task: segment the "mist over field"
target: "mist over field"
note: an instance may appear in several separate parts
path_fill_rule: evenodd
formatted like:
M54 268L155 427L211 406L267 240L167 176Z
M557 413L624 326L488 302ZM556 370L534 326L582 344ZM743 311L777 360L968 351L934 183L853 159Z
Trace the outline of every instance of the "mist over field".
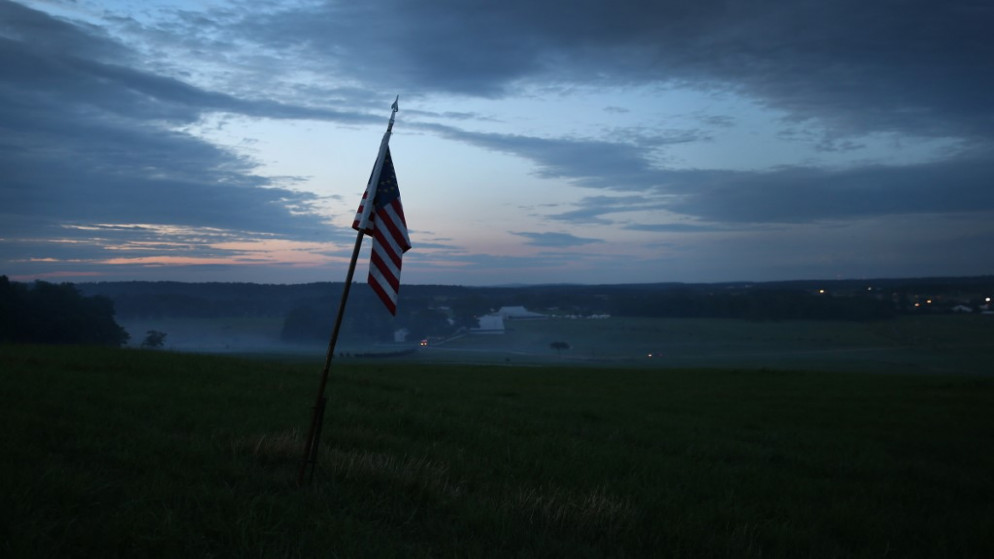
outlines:
M989 278L968 280L879 280L875 282L800 282L773 284L594 286L547 286L480 288L449 286L405 286L397 318L385 313L363 284L352 290L335 353L338 360L394 360L449 363L539 364L580 366L608 364L647 368L702 367L864 371L871 372L989 373L994 324L986 294L993 291ZM341 284L286 285L135 283L84 284L84 292L109 296L118 306L118 322L130 335L128 347L141 347L149 331L165 333L161 349L184 352L262 355L317 359L324 357L341 294Z

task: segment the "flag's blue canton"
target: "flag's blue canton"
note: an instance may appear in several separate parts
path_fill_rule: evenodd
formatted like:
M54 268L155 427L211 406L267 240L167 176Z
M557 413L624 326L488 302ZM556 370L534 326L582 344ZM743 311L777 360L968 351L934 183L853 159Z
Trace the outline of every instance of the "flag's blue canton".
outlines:
M390 152L388 147L386 152L379 182L377 186L376 194L374 204L374 210L391 203L400 196L398 184Z

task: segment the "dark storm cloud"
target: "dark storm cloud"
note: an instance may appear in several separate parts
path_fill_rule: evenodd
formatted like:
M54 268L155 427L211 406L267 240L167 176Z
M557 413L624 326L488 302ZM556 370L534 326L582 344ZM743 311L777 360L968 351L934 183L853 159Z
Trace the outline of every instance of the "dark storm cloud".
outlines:
M35 227L68 221L162 223L197 225L299 235L316 231L317 219L291 216L286 206L307 206L315 196L278 188L259 188L267 182L250 174L250 166L244 161L209 144L181 134L110 119L59 119L61 107L50 106L46 119L34 119L35 128L21 129L9 127L13 119L4 119L5 134L0 143L0 165L5 179L0 190L1 214L17 216L36 216Z
M125 57L128 53L120 45L106 37L98 27L81 24L73 24L53 18L42 12L34 10L8 0L0 0L0 29L5 37L20 42L30 40L38 51L51 53L70 52L80 57L96 59Z
M373 87L403 85L411 91L439 91L498 97L529 80L621 85L665 82L704 88L727 88L788 112L796 120L817 118L840 134L895 131L935 137L952 136L989 139L994 129L994 112L988 92L994 85L994 43L987 38L994 21L994 5L973 1L879 0L725 2L720 0L658 2L581 0L507 0L499 3L486 0L389 0L375 3L331 2L249 17L240 24L246 36L267 45L298 50L329 61L334 70L356 77Z
M731 222L768 222L795 223L819 220L835 220L886 215L943 213L988 212L994 209L994 191L991 187L991 179L994 175L994 159L985 154L916 165L898 166L867 166L838 170L803 167L777 169L765 172L686 171L662 173L663 190L669 195L668 210L708 220Z
M583 184L596 183L600 186L619 185L623 184L630 188L652 186L653 169L646 157L646 148L629 144L595 140L550 139L526 136L462 132L451 132L450 137L488 149L520 156L531 160L539 166L538 175L544 178L567 178L574 179Z
M982 156L964 157L956 159L902 166L869 165L843 169L827 169L812 167L786 167L765 171L715 171L701 170L657 171L655 187L643 190L631 201L616 200L610 205L587 204L576 211L559 214L560 219L583 221L597 215L657 208L711 222L740 223L795 223L868 217L885 215L986 212L994 210L994 190L990 186L994 171L994 158Z
M427 127L445 136L496 151L513 154L535 162L538 176L568 179L578 186L632 193L628 198L611 196L587 197L573 210L551 215L555 219L579 223L611 223L604 215L647 210L665 210L710 221L753 222L798 222L892 214L994 211L994 153L984 149L968 151L947 159L913 165L864 165L841 169L797 166L760 171L674 170L657 167L650 159L651 153L644 145L593 140L547 138L471 132L435 125Z
M566 178L584 186L632 189L650 188L657 184L656 170L650 160L649 148L640 145L591 139L565 139L491 133L473 132L443 125L427 124L414 124L410 127L432 131L450 139L475 145L482 148L518 156L531 160L538 166L537 174L544 178Z
M0 33L0 62L4 67L6 87L20 92L58 97L58 101L80 104L130 118L161 119L174 123L192 122L206 112L220 111L273 118L323 119L351 123L377 123L381 121L358 113L288 105L274 101L237 98L226 94L203 90L173 78L154 74L130 67L132 54L108 39L90 34L82 27L74 27L43 14L0 0Z
M440 90L475 95L496 96L504 92L509 81L542 70L534 55L542 46L533 36L515 35L516 28L509 28L505 34L492 27L511 24L497 6L406 2L330 2L264 14L248 15L239 26L241 35L262 44L283 50L303 51L308 58L327 61L330 71L360 79L370 87L405 85L405 91L422 93Z
M126 49L87 25L72 25L17 4L0 0L0 64L4 75L0 87L0 216L0 236L66 235L62 223L150 223L222 228L238 231L312 239L327 232L318 217L308 211L316 196L283 188L252 174L253 163L172 128L192 123L211 110L277 118L314 118L346 122L364 122L362 114L289 106L265 100L246 100L203 90L174 79L127 67L133 57Z

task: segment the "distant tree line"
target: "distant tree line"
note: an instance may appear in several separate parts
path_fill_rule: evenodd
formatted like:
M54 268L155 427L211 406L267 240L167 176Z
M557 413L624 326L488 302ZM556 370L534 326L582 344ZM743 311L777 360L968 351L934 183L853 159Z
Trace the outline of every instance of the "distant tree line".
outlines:
M615 297L609 306L611 314L622 316L663 317L689 318L694 317L757 320L836 320L865 321L891 318L896 315L895 305L891 301L867 296L834 296L797 290L779 289L765 289L724 292L711 292L681 289L676 289L652 294L637 294Z
M439 331L476 327L476 318L505 306L522 306L537 311L581 315L602 314L655 317L712 317L762 320L810 319L815 320L867 320L891 317L901 307L877 291L870 295L844 283L783 282L772 284L703 284L561 285L510 287L474 287L431 285L406 285L401 288L398 318L385 314L370 290L359 282L351 293L345 320L357 322L348 329L371 339L387 339L399 328L407 328L413 337L439 335ZM83 285L85 293L109 297L114 301L119 317L130 318L265 316L286 318L285 339L327 338L344 284L331 282L293 285L267 285L240 283L121 282ZM834 285L831 295L818 294L815 285Z
M689 318L695 317L755 320L882 320L906 312L922 312L913 305L916 301L939 296L929 312L949 312L954 301L969 301L978 294L994 293L994 276L967 278L941 278L760 282L737 282L710 284L659 283L655 284L561 285L475 287L440 285L405 285L401 287L397 318L389 315L367 287L358 281L352 290L342 330L343 339L358 341L391 341L395 331L406 329L411 340L444 335L477 325L477 318L505 306L521 306L539 312L584 316L598 314L624 316ZM277 317L284 320L283 340L310 343L328 340L344 284L329 282L289 285L238 283L108 282L80 285L84 294L110 298L121 318L162 318L169 317L214 318L240 316Z
M978 277L709 284L557 285L493 287L474 287L435 285L406 285L401 289L398 316L389 316L369 289L359 283L352 290L342 331L343 340L379 342L393 340L394 332L406 328L410 340L447 335L477 325L477 317L507 306L524 306L534 311L581 315L606 314L617 316L730 318L752 320L880 320L905 312L916 312L915 301L937 296L931 312L949 311L954 301L970 301L979 294L994 293L994 277ZM129 336L114 320L115 313L124 318L267 316L284 319L283 340L298 342L324 342L329 338L343 284L329 282L292 285L272 285L245 283L113 282L82 284L18 283L0 275L0 342L124 344Z
M86 294L104 296L113 300L119 317L126 318L160 318L173 317L196 318L213 318L239 316L283 316L304 300L328 295L331 283L288 285L278 285L243 283L194 283L172 282L135 282L104 282L81 285Z
M5 276L0 276L0 342L68 344L86 344L119 346L127 342L129 335L114 319L114 304L109 298L98 296L85 296L71 283L54 284L42 281L26 284L11 281Z

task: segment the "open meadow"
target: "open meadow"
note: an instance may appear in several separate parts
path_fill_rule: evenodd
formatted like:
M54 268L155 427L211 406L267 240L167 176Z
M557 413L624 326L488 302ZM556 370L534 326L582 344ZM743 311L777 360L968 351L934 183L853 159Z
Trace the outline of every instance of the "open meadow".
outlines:
M320 369L318 360L266 360L139 350L0 345L0 382L3 455L0 459L0 555L7 557L647 557L994 557L994 378L951 374L878 374L725 368L574 366L564 355L556 366L437 364L414 361L344 361L333 369L318 468L312 485L296 487L301 448Z

